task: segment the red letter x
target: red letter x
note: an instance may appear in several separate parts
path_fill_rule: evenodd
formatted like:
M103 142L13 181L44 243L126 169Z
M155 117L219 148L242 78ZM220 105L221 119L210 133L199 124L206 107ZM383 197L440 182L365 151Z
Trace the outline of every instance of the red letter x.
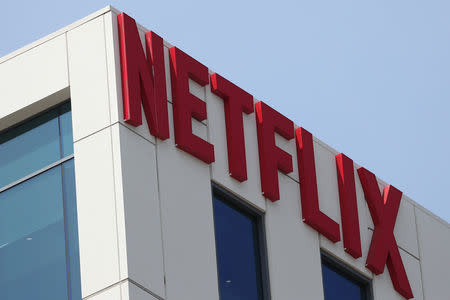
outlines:
M366 267L372 271L376 275L383 273L385 264L387 266L394 288L404 297L408 299L413 298L412 292L407 275L405 271L395 238L393 233L402 195L402 192L390 185L385 187L383 195L381 195L375 175L364 168L359 168L358 171L359 176L374 225L374 231L366 263Z

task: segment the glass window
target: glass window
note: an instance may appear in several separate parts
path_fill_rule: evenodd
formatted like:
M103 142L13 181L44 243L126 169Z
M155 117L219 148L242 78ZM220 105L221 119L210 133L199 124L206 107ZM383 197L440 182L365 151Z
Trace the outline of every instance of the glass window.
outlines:
M65 299L67 294L65 252L65 239L62 194L61 167L59 166L45 172L39 176L35 177L0 194L0 295L5 299Z
M0 187L5 186L56 161L60 159L59 131L57 113L54 111L50 111L1 135L0 140Z
M262 259L265 255L262 240L262 217L255 211L251 209L247 209L238 203L235 198L216 188L213 198L214 218L215 228L216 248L218 271L219 291L221 300L234 300L238 299L253 300L259 300L266 299L268 285L263 282L267 282L265 266Z
M74 169L73 162L73 149L70 104L65 104L0 134L0 299L22 300L37 299L59 300L66 299L81 300L80 284Z
M322 272L325 300L339 300L343 299L350 300L372 300L371 291L371 284L370 280L356 273L343 264L336 261L326 254L322 254Z
M64 157L68 155L73 154L73 143L72 124L72 120L70 102L61 106L60 112L61 114L59 118L60 122L61 138L61 157Z
M69 280L68 284L70 293L70 300L81 299L81 290L79 257L78 234L78 227L76 201L75 182L74 160L71 159L62 164L63 184L63 196L65 207L65 217L66 239L66 245L67 249L66 254L68 258L68 275Z

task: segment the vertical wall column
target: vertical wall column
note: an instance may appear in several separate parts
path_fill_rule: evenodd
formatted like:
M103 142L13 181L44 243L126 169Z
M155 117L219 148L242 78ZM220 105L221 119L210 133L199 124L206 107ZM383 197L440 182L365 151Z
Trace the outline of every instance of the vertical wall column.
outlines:
M99 292L119 282L119 252L114 170L112 136L109 107L109 97L105 45L105 29L103 16L101 15L66 33L67 34L69 77L71 95L74 141L75 170L76 180L81 278L83 298Z

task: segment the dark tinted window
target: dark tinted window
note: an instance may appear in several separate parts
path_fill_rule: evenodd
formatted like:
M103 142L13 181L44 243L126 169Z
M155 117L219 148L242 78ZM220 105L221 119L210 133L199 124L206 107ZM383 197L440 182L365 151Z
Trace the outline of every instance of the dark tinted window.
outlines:
M236 204L236 199L231 199L222 193L216 192L213 199L217 258L218 270L219 291L221 300L235 300L239 299L252 300L257 300L264 299L264 269L262 264L261 245L262 236L260 227L261 223L261 216Z
M371 290L370 281L350 269L341 263L335 261L327 255L322 255L322 271L325 300L371 300Z

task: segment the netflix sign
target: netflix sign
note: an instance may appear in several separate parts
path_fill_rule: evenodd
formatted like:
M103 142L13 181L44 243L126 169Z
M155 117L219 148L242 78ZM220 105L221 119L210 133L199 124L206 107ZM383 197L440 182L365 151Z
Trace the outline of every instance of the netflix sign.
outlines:
M334 243L342 240L346 252L356 259L362 256L353 161L343 154L335 156L341 215L341 224L337 223L320 210L319 205L313 138L312 134L302 127L295 129L293 122L261 101L254 104L252 96L217 73L209 75L208 68L176 47L169 48L171 87L166 87L163 39L151 31L145 34L145 50L141 42L135 20L123 13L118 16L124 119L129 125L138 126L142 124L141 109L143 108L150 132L154 136L162 140L169 139L169 123L166 88L172 90L174 138L177 147L207 164L215 162L214 145L192 133L192 118L201 121L207 119L206 103L189 92L189 78L201 86L210 85L211 91L224 100L224 108L229 170L229 175L239 182L247 181L247 170L244 139L243 114L256 114L261 186L264 197L273 202L280 200L279 192L278 171L288 174L293 171L294 162L292 156L275 145L275 132L287 140L294 140L296 145L301 199L302 221ZM365 266L376 275L382 274L386 265L395 290L406 299L414 298L393 232L402 196L402 192L389 184L381 194L375 175L363 167L357 170L374 225L374 230ZM342 238L339 232L342 225Z

